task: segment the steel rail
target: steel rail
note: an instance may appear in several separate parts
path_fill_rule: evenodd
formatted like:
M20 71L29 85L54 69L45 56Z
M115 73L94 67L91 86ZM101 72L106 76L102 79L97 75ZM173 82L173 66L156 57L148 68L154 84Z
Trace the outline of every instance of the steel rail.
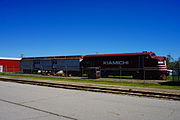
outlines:
M139 96L148 97L159 98L175 100L180 100L180 96L179 94L165 93L155 92L145 91L129 89L123 89L113 88L101 86L94 86L80 85L74 84L60 83L56 83L40 81L26 80L13 79L7 78L0 78L0 81L10 82L14 82L18 83L27 84L43 86L53 87L60 88L70 89L81 90L87 91L100 92L106 93L119 94L130 95Z

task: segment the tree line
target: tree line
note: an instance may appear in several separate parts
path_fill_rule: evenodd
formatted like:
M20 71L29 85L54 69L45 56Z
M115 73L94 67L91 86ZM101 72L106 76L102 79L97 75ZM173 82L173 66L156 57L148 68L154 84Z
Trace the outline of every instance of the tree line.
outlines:
M176 60L170 55L165 56L167 57L167 61L166 59L167 63L168 70L169 69L173 69L180 68L180 57Z

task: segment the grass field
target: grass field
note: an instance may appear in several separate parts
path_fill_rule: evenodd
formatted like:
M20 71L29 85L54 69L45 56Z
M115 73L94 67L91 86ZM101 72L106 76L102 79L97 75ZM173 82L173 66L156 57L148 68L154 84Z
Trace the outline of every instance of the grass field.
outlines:
M17 74L1 73L0 76L16 77L17 78L27 78L36 79L49 80L64 81L78 82L83 83L87 83L102 84L114 85L127 86L143 87L152 88L168 89L171 89L180 90L180 86L178 85L172 85L174 86L168 85L164 85L152 83L139 82L135 83L137 82L123 82L102 80L98 80L94 79L95 80L89 79L72 79L67 77L67 78L56 77L50 76L39 76L29 75ZM165 81L166 83L166 80Z

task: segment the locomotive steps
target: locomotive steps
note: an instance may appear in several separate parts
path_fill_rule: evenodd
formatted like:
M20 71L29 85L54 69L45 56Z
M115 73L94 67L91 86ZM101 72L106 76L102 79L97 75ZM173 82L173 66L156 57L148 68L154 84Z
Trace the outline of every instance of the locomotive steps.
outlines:
M44 86L53 87L70 89L81 90L90 91L107 93L118 94L133 95L137 96L152 97L159 98L176 100L180 100L180 90L161 89L151 88L138 87L130 86L111 85L103 84L85 83L76 82L66 81L49 80L45 79L44 80L40 79L24 78L20 78L5 76L0 76L0 81L11 82L15 82L24 84L28 84Z

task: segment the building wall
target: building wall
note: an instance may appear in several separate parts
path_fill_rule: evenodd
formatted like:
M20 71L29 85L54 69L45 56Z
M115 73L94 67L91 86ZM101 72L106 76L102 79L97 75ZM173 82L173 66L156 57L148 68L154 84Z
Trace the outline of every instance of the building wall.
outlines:
M21 72L20 65L20 60L1 60L0 58L0 72Z

